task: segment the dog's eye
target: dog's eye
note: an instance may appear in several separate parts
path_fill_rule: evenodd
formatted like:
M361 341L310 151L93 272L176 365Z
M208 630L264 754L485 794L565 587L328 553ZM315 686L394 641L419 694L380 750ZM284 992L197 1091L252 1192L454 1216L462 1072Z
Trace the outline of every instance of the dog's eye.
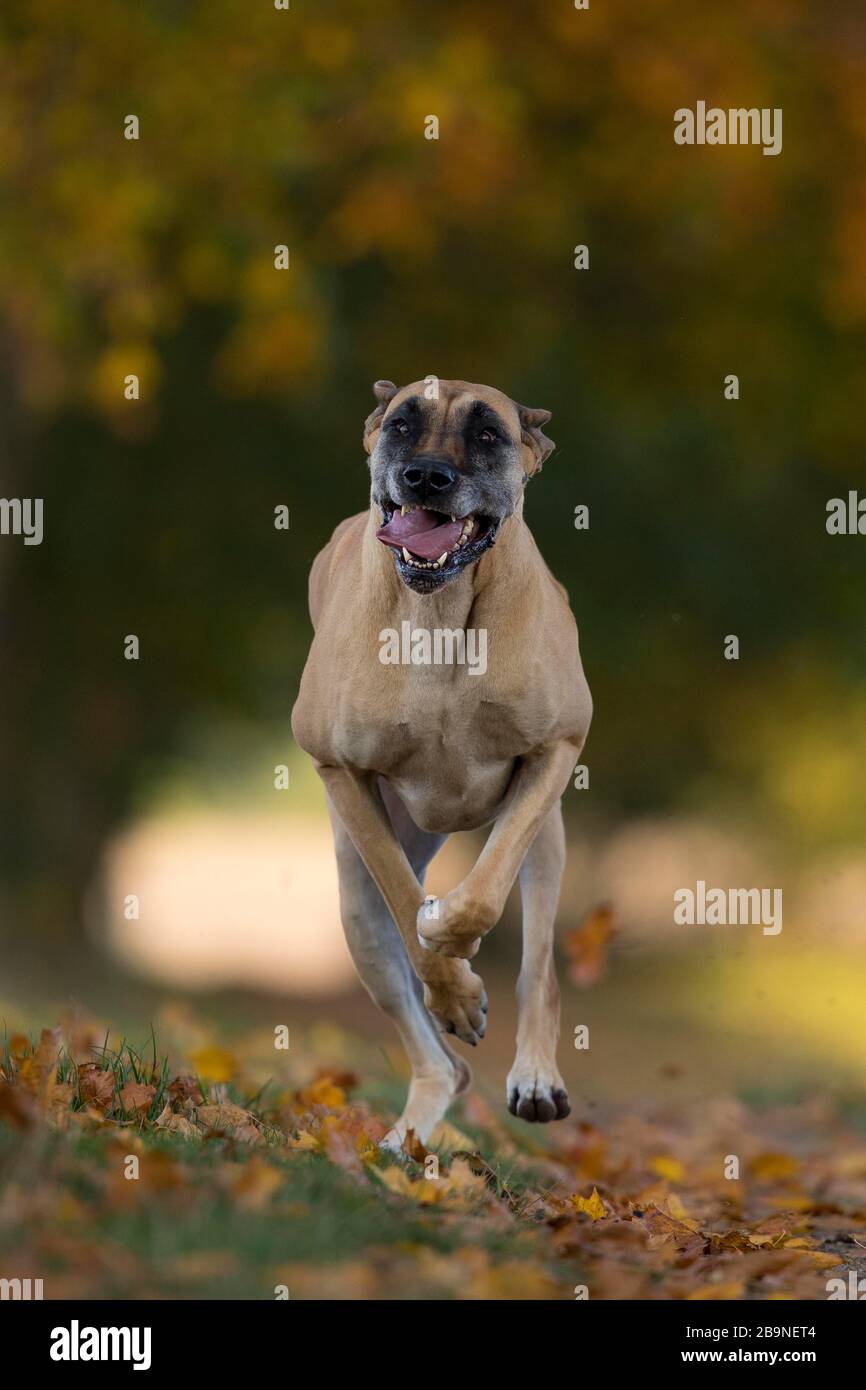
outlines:
M403 419L397 419L389 422L390 428L394 430L402 436L406 436L409 435L410 431L408 424Z
M484 428L478 435L478 441L489 446L498 441L498 435L495 430L488 428Z

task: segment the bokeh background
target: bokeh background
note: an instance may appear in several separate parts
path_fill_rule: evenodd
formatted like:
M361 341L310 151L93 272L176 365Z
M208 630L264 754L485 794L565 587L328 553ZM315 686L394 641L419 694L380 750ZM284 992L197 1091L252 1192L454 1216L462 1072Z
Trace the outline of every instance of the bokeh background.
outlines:
M591 992L565 988L564 1030L590 1023L593 1049L563 1056L573 1095L863 1084L866 693L864 539L826 535L825 502L864 484L866 18L853 2L819 7L807 0L732 0L721 7L611 0L579 13L568 0L509 9L491 1L293 0L289 12L220 0L71 6L58 0L6 0L0 51L0 441L3 495L44 497L45 543L0 538L0 999L6 1019L28 1018L72 999L134 1027L192 994L225 1028L289 1000L291 1019L345 1024L389 1041L389 1030L356 987L342 944L323 795L290 736L289 715L309 639L305 582L312 558L341 518L365 506L368 480L359 438L375 378L459 377L495 384L526 404L552 409L557 452L527 492L527 515L547 560L571 593L597 713L586 752L591 787L566 798L571 849L560 928L609 899L620 923L607 975ZM672 927L672 892L699 879L724 886L784 888L784 931ZM697 102L784 108L784 149L676 147L672 112ZM497 1096L510 1058L517 933L513 908L479 961L493 993L491 1039L472 1061ZM480 841L462 836L433 867L434 889L455 883ZM125 634L140 636L141 660L123 660ZM141 401L123 399L126 374L141 377ZM740 636L740 661L722 659L726 634ZM726 374L740 376L740 401L723 399ZM278 763L291 767L290 790L273 789ZM127 114L140 117L140 140L122 138ZM140 895L140 920L123 917L128 893ZM290 247L290 269L274 270L276 244ZM575 245L589 246L590 269L574 270ZM278 504L290 507L290 530L273 528ZM587 532L572 525L578 504L591 510ZM439 118L439 141L423 139L429 114Z

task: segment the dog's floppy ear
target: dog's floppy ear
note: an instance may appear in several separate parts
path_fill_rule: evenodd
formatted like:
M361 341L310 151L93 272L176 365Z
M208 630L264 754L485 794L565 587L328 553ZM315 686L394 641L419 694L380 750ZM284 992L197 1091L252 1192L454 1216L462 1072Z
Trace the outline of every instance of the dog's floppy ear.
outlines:
M521 441L523 448L525 470L530 476L541 469L543 463L556 447L553 441L544 434L541 427L551 419L551 412L543 409L533 409L515 403L521 426Z
M365 422L363 440L363 445L366 452L370 454L375 446L376 441L387 406L396 394L398 389L394 383L386 380L377 380L373 386L373 391L378 403L374 409L368 416Z

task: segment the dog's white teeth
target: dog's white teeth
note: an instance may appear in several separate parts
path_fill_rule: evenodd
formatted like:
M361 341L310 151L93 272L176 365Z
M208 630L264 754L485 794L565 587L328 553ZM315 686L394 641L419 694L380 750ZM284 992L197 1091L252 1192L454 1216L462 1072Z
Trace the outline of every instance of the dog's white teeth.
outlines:
M403 558L406 562L412 564L412 557L405 546L402 549Z
M409 506L404 504L401 508L401 516L405 516L411 509Z
M446 550L439 558L436 562L435 562L437 566L442 566L447 558L448 553Z

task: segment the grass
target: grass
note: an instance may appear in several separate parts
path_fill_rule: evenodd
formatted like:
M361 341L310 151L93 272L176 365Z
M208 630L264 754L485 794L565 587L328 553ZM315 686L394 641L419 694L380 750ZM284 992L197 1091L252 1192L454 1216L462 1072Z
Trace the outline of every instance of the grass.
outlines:
M826 1102L763 1097L750 1107L728 1100L713 1113L691 1105L639 1104L542 1128L521 1125L472 1091L426 1147L438 1159L438 1177L426 1177L425 1150L394 1159L376 1144L402 1102L404 1082L356 1038L330 1030L293 1031L292 1053L279 1059L267 1037L233 1039L230 1053L185 1017L186 1045L163 1050L153 1027L141 1042L80 1023L32 1036L8 1035L0 1050L0 1278L42 1278L46 1298L362 1299L572 1299L576 1285L601 1298L824 1297L827 1273L857 1267L866 1239L866 1149L859 1131L864 1107L831 1117ZM722 1158L738 1153L744 1170L736 1183L723 1180Z
M289 1111L285 1094L266 1103L273 1082L249 1091L243 1085L190 1076L205 1106L238 1107L259 1126L254 1143L239 1140L234 1126L201 1126L195 1140L156 1127L160 1116L171 1103L172 1068L152 1032L143 1047L126 1038L89 1047L89 1061L112 1078L112 1099L96 1109L81 1094L82 1059L59 1043L49 1083L37 1066L46 1038L6 1037L0 1054L4 1076L39 1101L46 1113L32 1122L0 1124L0 1276L43 1278L47 1297L129 1298L190 1297L225 1299L275 1298L275 1289L301 1273L305 1288L316 1284L316 1269L348 1270L345 1296L351 1296L357 1261L369 1268L398 1263L414 1248L447 1259L470 1247L492 1268L527 1259L533 1243L554 1288L557 1262L530 1211L539 1191L533 1171L499 1159L445 1210L397 1195L372 1172L410 1174L409 1183L425 1180L419 1164L379 1153L361 1125L375 1135L385 1130L363 1098L353 1106L343 1094L327 1093L327 1106L314 1100ZM308 1136L323 1122L341 1123L351 1116L350 1138L366 1160L334 1161L328 1153L286 1148L293 1132ZM456 1133L436 1150L443 1172L451 1170L457 1143L474 1153L482 1140L477 1126L473 1134ZM403 1083L387 1077L371 1088L387 1114L397 1103ZM148 1106L130 1112L120 1099L129 1084L156 1088ZM413 1299L434 1296L436 1289L422 1273L393 1292ZM506 1203L527 1213L508 1222L488 1220L489 1203ZM189 1114L202 1114L202 1104L186 1107Z

